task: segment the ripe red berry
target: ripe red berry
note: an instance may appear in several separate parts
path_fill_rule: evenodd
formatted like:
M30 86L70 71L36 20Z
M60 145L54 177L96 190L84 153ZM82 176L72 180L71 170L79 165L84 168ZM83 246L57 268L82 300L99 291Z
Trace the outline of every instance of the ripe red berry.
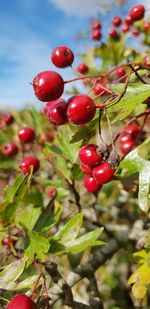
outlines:
M130 11L130 16L132 17L133 21L137 21L143 19L145 13L145 9L143 5L136 5L132 7Z
M82 74L83 74L87 73L89 68L88 67L85 63L80 63L77 68L77 71Z
M93 176L96 181L101 184L101 185L106 183L112 180L113 176L115 172L115 168L114 170L108 163L104 163L100 165L99 165L93 169Z
M143 32L144 32L146 33L150 31L150 22L146 22L143 26Z
M130 26L128 24L124 24L122 27L122 32L126 33L127 32L130 30Z
M14 245L15 245L16 241L17 240L9 237L2 239L2 245L5 246L9 247L11 244Z
M102 95L100 94L105 95L111 93L108 91L107 93L107 90L104 90L103 86L104 87L107 89L109 86L109 84L107 83L105 83L101 81L97 81L97 82L93 89L95 95Z
M101 23L98 21L94 21L92 24L92 29L95 30L101 30Z
M98 150L98 146L94 144L90 144L85 146L84 146L80 149L79 154L79 160L84 164L92 166L99 164L101 162L101 158L98 153L97 150Z
M80 125L84 124L88 122L93 119L94 116L96 111L96 107L94 101L88 96L83 94L79 94L72 97L68 100L68 104L67 115L70 123Z
M109 31L109 36L114 39L118 38L118 32L115 28L111 28Z
M64 90L64 82L61 76L61 75L56 72L52 71L45 71L40 73L34 78L33 82L33 86L36 97L41 101L45 102L55 100L59 98L62 94Z
M133 20L131 16L129 15L127 15L125 19L125 24L130 25L133 23Z
M14 122L14 117L10 114L12 113L4 113L1 118L1 121L5 126L10 125Z
M102 185L96 182L96 180L92 177L94 176L88 175L86 177L85 176L84 185L87 190L88 191L94 193L101 189Z
M45 108L47 116L48 116L50 122L55 125L57 126L65 124L68 122L67 115L67 111L68 103L63 99L57 99L57 100L50 102L47 103Z
M125 132L131 135L132 139L135 139L138 135L140 133L141 129L138 125L129 125L125 130Z
M54 187L50 187L49 189L48 187L47 194L50 198L51 198L55 197L57 193L57 189Z
M74 55L72 51L68 47L64 46L58 46L60 47L56 47L53 51L51 57L52 62L56 67L60 68L64 68L68 67L72 65L74 59Z
M84 173L88 175L92 175L93 169L94 168L86 164L82 163L81 163L80 167L83 172Z
M133 36L137 37L137 35L138 37L140 33L139 33L138 29L134 28L132 31Z
M120 143L126 143L132 141L132 137L131 134L125 133L123 134L121 134L120 137Z
M121 17L119 16L114 16L112 20L112 24L116 27L119 27L121 25L122 21Z
M4 143L2 146L2 147L1 151L4 156L7 157L11 157L17 154L19 150L17 145L13 143Z
M26 127L22 127L19 129L18 136L20 141L24 143L30 143L34 141L35 137L35 132L32 128Z
M100 40L102 37L102 33L98 30L93 30L92 35L92 39L95 40Z
M150 56L145 56L143 59L143 64L148 67L150 67Z
M124 76L125 76L126 72L124 68L119 68L116 72L117 77L120 78Z
M26 296L27 295L21 294L17 294L19 295L14 296L7 306L7 309L36 309L36 306L33 300Z
M125 155L130 152L130 151L136 147L136 144L132 139L128 141L120 144L120 151Z
M40 163L38 159L36 157L32 156L27 156L23 158L20 162L19 167L21 170L23 174L27 174L29 173L32 166L33 166L33 172L34 172L38 171L40 167Z

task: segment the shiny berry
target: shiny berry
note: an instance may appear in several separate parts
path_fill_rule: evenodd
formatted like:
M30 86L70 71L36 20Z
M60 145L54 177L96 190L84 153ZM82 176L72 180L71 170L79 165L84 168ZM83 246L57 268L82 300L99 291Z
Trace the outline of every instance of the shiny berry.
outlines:
M116 27L119 27L121 25L122 21L121 17L119 16L114 16L112 20L112 24Z
M102 33L98 30L93 30L92 35L92 39L95 40L100 40L102 37Z
M90 166L86 164L82 163L81 163L80 167L83 172L84 173L88 175L91 175L93 171L93 167Z
M14 118L11 113L4 113L2 116L1 120L5 126L10 125L14 122Z
M143 19L145 13L145 9L143 5L136 5L132 7L130 12L130 16L131 16L133 21L137 21Z
M128 141L120 144L120 150L125 156L127 154L136 147L136 144L132 139Z
M19 150L17 145L15 143L11 143L11 142L9 143L5 143L2 145L2 149L1 150L2 154L6 157L11 157L17 154Z
M51 123L57 126L65 124L68 122L67 114L67 110L68 104L64 99L57 99L57 100L50 102L49 101L46 105L47 112L46 113L49 119L50 123Z
M125 133L124 133L120 135L120 143L126 143L132 141L132 137L131 134Z
M100 22L96 21L95 20L92 24L92 29L95 30L101 30L101 26L102 27Z
M52 71L45 71L40 73L34 78L33 82L33 86L36 97L41 101L46 102L46 101L50 101L58 99L62 94L64 90L64 82L61 76L61 75L56 72Z
M87 190L88 191L92 193L94 193L101 189L101 187L103 186L96 182L96 181L93 177L93 176L87 175L86 178L85 176L84 185Z
M125 132L131 135L132 139L135 139L138 135L140 133L141 129L138 125L129 125L125 130Z
M150 67L150 56L145 56L143 59L143 64L148 67Z
M115 168L114 170L108 163L104 163L100 165L99 165L93 169L93 176L96 181L101 184L101 185L106 183L112 180L113 176L115 172Z
M21 294L17 294L19 295L14 296L11 300L7 306L7 308L5 309L36 309L36 306L33 300L26 296L27 295Z
M137 35L138 37L140 33L139 33L138 29L134 28L132 31L133 36L137 37Z
M121 30L123 30L121 31L125 33L128 32L130 30L130 26L127 24L125 24L123 25Z
M79 94L72 97L68 100L68 104L67 115L70 123L80 125L84 124L88 122L93 119L94 116L96 111L96 107L94 101L88 96L83 94Z
M28 127L21 127L19 130L18 134L19 140L23 143L30 143L34 141L35 137L35 132L32 128Z
M150 31L150 22L146 22L143 26L143 32L144 32L146 33Z
M129 15L127 15L125 19L125 24L130 25L133 23L133 20L131 16Z
M60 68L64 68L68 67L72 65L74 59L74 55L72 51L68 47L64 46L58 46L60 47L56 47L53 51L51 57L52 62L56 67Z
M77 68L77 71L82 74L83 74L87 73L89 68L88 67L85 63L80 63Z
M111 28L109 31L109 36L113 39L118 38L118 33L116 29L115 28Z
M118 78L123 78L121 77L125 76L126 72L124 68L119 68L116 72L116 74Z
M38 171L40 167L40 163L38 159L36 157L32 156L27 156L23 158L20 162L19 167L21 170L23 174L27 174L29 173L32 166L33 166L33 172L34 172Z
M80 149L79 154L79 160L84 164L86 164L92 166L99 164L101 162L101 158L98 153L97 150L98 150L98 146L94 144L91 144L84 146Z

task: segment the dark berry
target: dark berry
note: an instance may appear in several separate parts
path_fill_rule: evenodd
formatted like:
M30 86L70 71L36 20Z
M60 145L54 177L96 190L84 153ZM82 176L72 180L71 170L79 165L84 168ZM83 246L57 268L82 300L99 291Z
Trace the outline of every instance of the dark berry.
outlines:
M21 294L17 294L19 295L14 296L11 300L7 306L7 308L5 309L36 309L36 306L33 300L26 296L27 295Z
M87 145L81 148L79 152L79 160L84 164L86 164L92 166L99 164L101 162L101 158L98 153L97 150L98 150L98 146L94 144L91 144Z
M136 5L132 7L130 12L130 16L131 16L133 21L137 21L143 19L143 18L145 14L145 9L143 5Z
M62 94L64 90L64 82L61 76L61 75L56 72L52 71L45 71L40 73L34 78L33 82L33 86L34 90L36 96L39 100L44 102L51 101L58 99Z
M126 33L127 32L130 30L130 26L128 24L124 24L122 27L122 32Z
M102 33L98 30L93 30L92 35L92 39L95 40L100 40L102 37Z
M51 123L57 126L65 124L68 122L67 115L67 111L68 103L63 99L57 99L56 101L48 102L46 105L45 110L47 110L47 112L46 113L49 119L50 123Z
M125 19L125 24L130 25L133 23L133 20L131 16L129 15L127 15Z
M77 71L82 74L84 74L88 72L88 66L84 63L80 63L77 68Z
M150 56L145 56L143 59L143 64L148 67L150 67Z
M81 163L80 167L83 172L84 173L88 175L92 175L93 169L94 168L86 164L82 163Z
M126 72L124 68L119 68L116 72L117 77L120 78L124 76L125 76Z
M93 119L94 116L96 111L96 107L94 101L88 96L83 94L79 94L72 97L68 100L68 107L67 112L68 118L70 123L80 125L84 124L88 122Z
M94 193L101 189L102 185L96 182L96 181L93 177L93 176L87 175L86 178L85 176L84 185L87 190L88 191Z
M38 159L36 157L32 156L26 156L28 157L24 157L20 162L19 167L21 170L23 174L27 174L29 173L32 166L33 166L33 172L34 172L38 171L40 167L40 163Z
M129 125L125 130L125 132L131 135L132 139L135 139L138 135L140 133L141 129L138 125Z
M17 240L9 237L2 239L2 245L5 246L9 247L11 244L14 245L15 245L16 241Z
M68 67L72 65L74 59L74 55L72 51L68 47L64 46L58 46L60 47L56 47L53 51L51 57L51 59L54 65L59 68L64 68Z
M101 23L98 21L94 21L92 24L92 29L95 30L101 30Z
M30 143L34 141L35 137L35 132L32 128L26 127L22 127L19 129L18 136L20 141L24 143Z
M118 37L118 32L115 28L111 28L109 31L109 36L113 39L119 38Z
M17 145L14 143L9 142L11 143L6 143L2 145L2 149L1 150L2 154L6 157L11 157L17 154L19 150Z
M132 139L128 141L120 144L120 151L125 155L129 153L130 151L136 147L136 144Z
M114 170L108 163L104 163L100 165L99 165L93 169L93 176L96 181L101 184L101 185L106 183L112 180L113 176L115 172L115 168Z
M116 27L119 27L121 25L122 21L121 17L119 16L114 16L112 20L112 24Z

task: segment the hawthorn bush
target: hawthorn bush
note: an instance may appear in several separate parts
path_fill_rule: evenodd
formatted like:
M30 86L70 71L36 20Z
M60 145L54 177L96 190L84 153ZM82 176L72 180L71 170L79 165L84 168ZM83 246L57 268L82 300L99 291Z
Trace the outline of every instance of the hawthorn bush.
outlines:
M103 43L102 26L99 20L93 21L89 34L96 42L93 47L81 55L82 62L75 69L73 66L74 52L65 46L57 46L50 57L56 67L64 69L69 66L73 69L76 75L73 80L64 80L61 75L54 71L45 71L37 74L32 83L36 97L45 103L42 111L37 111L36 107L16 112L0 112L0 142L1 146L0 161L0 184L1 188L0 223L0 242L1 246L0 259L1 264L0 279L0 308L17 309L51 308L106 309L149 308L150 304L149 286L150 282L150 269L149 260L150 254L149 211L150 147L149 129L150 123L150 79L149 75L150 63L149 44L150 22L144 18L145 12L143 5L137 5L131 9L124 22L119 16L114 16L108 35L107 41ZM141 47L138 51L128 46L128 37L133 35L135 41L137 35L141 36ZM78 89L79 82L85 85L85 93L80 93ZM68 101L61 97L64 91L69 95ZM75 83L71 90L67 90L67 83ZM97 67L97 60L102 64Z

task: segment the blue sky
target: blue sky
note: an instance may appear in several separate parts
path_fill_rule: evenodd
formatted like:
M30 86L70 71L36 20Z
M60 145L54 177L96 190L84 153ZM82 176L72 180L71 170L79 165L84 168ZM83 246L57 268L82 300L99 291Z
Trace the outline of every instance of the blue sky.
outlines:
M67 45L75 52L75 65L80 62L78 55L79 52L83 52L86 47L90 47L93 42L89 41L85 42L75 40L75 35L90 28L90 18L94 17L99 13L100 18L104 26L104 37L109 26L112 16L118 14L125 16L133 4L141 2L133 0L125 1L125 5L118 7L109 5L113 2L115 3L118 1L107 0L108 5L112 8L106 16L102 11L102 4L106 4L106 0L15 0L11 1L5 0L0 0L0 19L1 23L0 32L0 108L12 107L19 108L26 104L36 104L42 107L42 103L39 103L35 98L30 83L35 75L41 71L52 69L60 72L65 79L71 78L72 74L71 69L62 70L58 70L50 63L50 55L53 48L59 45ZM149 0L144 0L142 3L148 4Z

